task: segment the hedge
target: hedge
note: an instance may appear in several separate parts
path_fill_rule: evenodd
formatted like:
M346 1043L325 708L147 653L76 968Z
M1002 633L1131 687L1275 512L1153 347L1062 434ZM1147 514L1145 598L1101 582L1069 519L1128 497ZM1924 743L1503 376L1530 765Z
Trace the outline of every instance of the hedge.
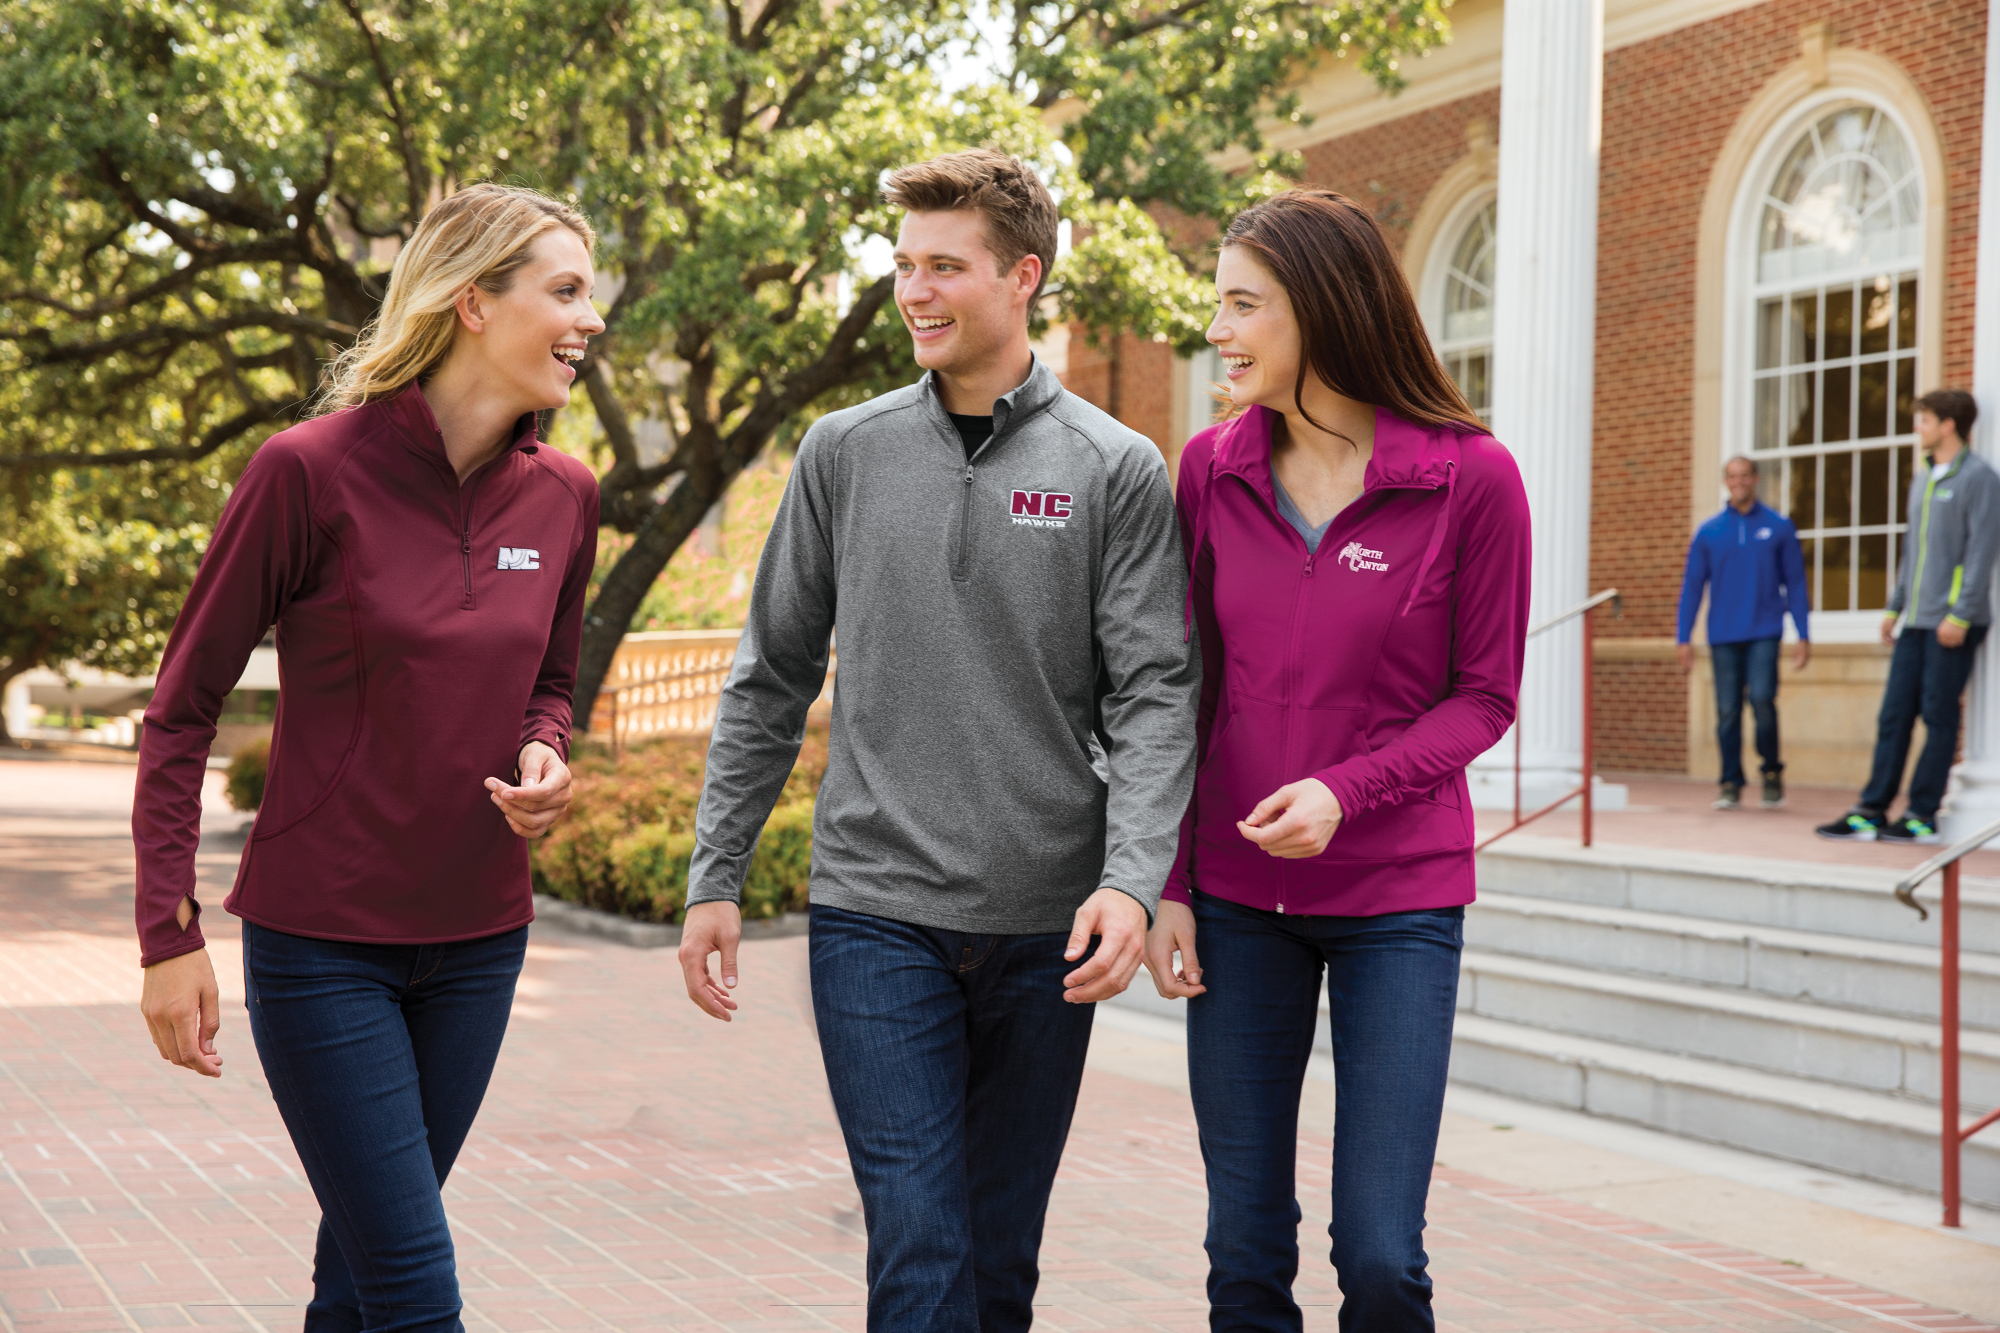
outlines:
M573 761L576 789L570 809L546 838L533 845L534 880L537 890L568 901L645 921L678 923L684 914L689 866L694 845L693 817L700 791L705 745L694 741L665 741L630 751L615 761L601 754L580 756ZM811 853L813 799L826 762L822 735L811 735L755 850L743 890L742 907L745 918L765 918L805 910Z

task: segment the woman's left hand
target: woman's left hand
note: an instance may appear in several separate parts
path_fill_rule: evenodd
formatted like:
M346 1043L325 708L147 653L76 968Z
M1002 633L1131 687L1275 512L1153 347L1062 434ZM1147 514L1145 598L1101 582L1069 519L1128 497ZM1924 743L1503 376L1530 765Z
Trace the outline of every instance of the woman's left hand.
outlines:
M518 759L520 785L511 785L491 776L484 782L495 805L501 810L513 832L524 838L536 838L544 834L570 802L572 795L571 772L557 753L546 743L536 741L523 746Z
M1286 859L1303 859L1321 855L1344 818L1341 806L1328 787L1316 778L1285 785L1261 801L1246 819L1236 825L1243 836L1271 855Z

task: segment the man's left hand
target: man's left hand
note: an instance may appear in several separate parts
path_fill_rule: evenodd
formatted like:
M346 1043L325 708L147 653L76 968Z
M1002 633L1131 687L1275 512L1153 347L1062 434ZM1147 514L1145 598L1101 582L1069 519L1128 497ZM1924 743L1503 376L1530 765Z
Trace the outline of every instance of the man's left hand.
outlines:
M1107 1000L1123 992L1129 986L1143 957L1148 925L1146 909L1135 899L1118 889L1100 888L1078 909L1064 956L1069 962L1082 959L1093 936L1099 937L1099 946L1090 958L1064 978L1066 1002L1082 1004Z
M520 780L516 786L491 777L484 781L490 798L503 814L513 832L522 837L532 839L543 835L568 805L572 797L571 772L556 751L546 743L535 741L523 746L518 759Z
M1944 620L1938 626L1936 632L1937 641L1945 648L1956 648L1962 646L1966 637L1966 627L1950 620Z
M1343 820L1343 810L1329 788L1315 777L1285 785L1261 801L1237 827L1240 833L1272 856L1287 859L1304 859L1322 854Z
M1802 671L1806 669L1811 657L1811 645L1809 641L1799 640L1795 645L1793 657L1793 664L1795 671Z

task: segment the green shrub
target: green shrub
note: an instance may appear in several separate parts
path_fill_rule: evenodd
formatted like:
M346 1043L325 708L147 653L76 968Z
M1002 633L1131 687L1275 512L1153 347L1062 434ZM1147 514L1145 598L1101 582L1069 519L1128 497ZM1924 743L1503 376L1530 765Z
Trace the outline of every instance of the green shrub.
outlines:
M254 812L260 807L265 788L270 745L268 739L258 739L246 745L234 754L226 772L226 796L231 808L244 812Z
M684 915L689 865L694 847L693 821L704 769L705 739L672 739L635 748L616 759L602 752L579 753L572 763L576 789L570 808L547 836L533 844L533 874L537 890L568 901L645 921L679 922ZM825 735L816 729L808 738L778 804L765 827L747 875L742 902L744 917L754 920L806 909L811 849L813 800L826 764Z

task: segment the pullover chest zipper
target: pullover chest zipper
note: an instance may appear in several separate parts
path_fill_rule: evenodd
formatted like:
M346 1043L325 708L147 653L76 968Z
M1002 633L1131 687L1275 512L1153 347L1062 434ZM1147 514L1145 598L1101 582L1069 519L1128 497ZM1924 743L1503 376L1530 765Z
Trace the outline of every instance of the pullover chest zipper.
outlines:
M458 507L460 515L459 530L463 585L461 609L471 610L476 608L473 587L471 554L472 498L478 481L476 476L460 488L458 495Z
M960 581L966 580L969 555L972 487L974 480L974 468L968 461L962 475L961 513L958 534L957 550L953 562L953 579Z

